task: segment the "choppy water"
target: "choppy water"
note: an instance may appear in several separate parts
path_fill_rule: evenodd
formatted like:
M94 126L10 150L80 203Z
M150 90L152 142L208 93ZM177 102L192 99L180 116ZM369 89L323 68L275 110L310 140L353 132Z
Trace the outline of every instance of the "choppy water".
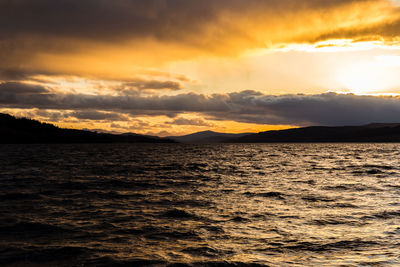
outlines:
M175 263L220 266L234 264L238 266L256 265L283 266L363 266L378 265L389 266L400 265L400 144L260 144L186 145L168 144L148 145L1 145L0 151L0 265L75 266L155 265L163 266Z

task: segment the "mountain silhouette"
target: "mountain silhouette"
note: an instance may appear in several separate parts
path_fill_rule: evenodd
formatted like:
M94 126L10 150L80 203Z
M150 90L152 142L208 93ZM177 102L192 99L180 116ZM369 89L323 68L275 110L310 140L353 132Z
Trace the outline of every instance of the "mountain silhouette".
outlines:
M198 132L186 135L180 136L169 136L168 138L179 142L186 143L218 143L226 141L234 138L238 138L247 135L251 134L249 133L232 134L230 133L222 133L211 131L201 131L203 132Z
M278 130L262 132L256 134L252 134L227 140L225 142L239 143L286 142L400 142L400 123L371 123L371 124L360 126L342 126L338 127L318 126L288 129L286 130Z
M17 118L7 114L0 113L0 143L83 143L173 143L173 140L168 139L142 135L132 133L124 134L119 134L99 133L85 130L65 129L57 127L51 124L39 122L40 121L24 118Z

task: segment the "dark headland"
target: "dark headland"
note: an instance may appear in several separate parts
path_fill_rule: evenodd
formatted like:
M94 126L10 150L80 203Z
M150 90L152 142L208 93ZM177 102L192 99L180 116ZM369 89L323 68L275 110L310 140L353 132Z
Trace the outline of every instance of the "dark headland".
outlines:
M226 140L225 142L238 143L261 143L294 142L400 142L400 123L372 123L361 126L344 126L338 127L316 126L283 130L269 131L252 134L233 139Z
M17 118L7 114L0 114L0 143L6 144L19 143L25 144L36 143L117 143L174 143L175 141L168 139L131 133L123 134L119 134L99 133L91 131L59 128L51 124L45 123L30 119L24 118Z

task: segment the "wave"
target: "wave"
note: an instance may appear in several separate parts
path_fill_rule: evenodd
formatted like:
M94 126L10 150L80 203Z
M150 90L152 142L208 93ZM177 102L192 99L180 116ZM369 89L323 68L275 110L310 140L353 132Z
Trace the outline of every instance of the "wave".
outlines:
M250 192L245 192L244 195L256 197L274 198L279 199L284 199L285 194L284 194L280 192L276 192L272 191L273 192L260 192L256 193Z
M356 249L369 248L381 245L380 243L373 241L365 241L358 239L353 240L346 240L335 242L322 244L318 243L308 242L301 242L295 245L291 246L285 246L281 248L286 250L305 251L322 252L336 250L352 250Z
M162 215L161 216L170 218L181 219L199 219L199 217L184 210L178 209L172 209L162 213Z

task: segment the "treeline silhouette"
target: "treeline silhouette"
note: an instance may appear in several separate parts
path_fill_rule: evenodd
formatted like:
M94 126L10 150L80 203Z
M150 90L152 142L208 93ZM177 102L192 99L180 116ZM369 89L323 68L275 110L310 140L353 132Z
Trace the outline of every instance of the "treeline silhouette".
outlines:
M19 118L6 114L0 113L0 143L22 143L26 144L31 143L172 143L175 141L168 139L130 133L128 134L119 134L99 133L85 130L65 129L57 127L51 124L39 122L40 121L24 118Z

